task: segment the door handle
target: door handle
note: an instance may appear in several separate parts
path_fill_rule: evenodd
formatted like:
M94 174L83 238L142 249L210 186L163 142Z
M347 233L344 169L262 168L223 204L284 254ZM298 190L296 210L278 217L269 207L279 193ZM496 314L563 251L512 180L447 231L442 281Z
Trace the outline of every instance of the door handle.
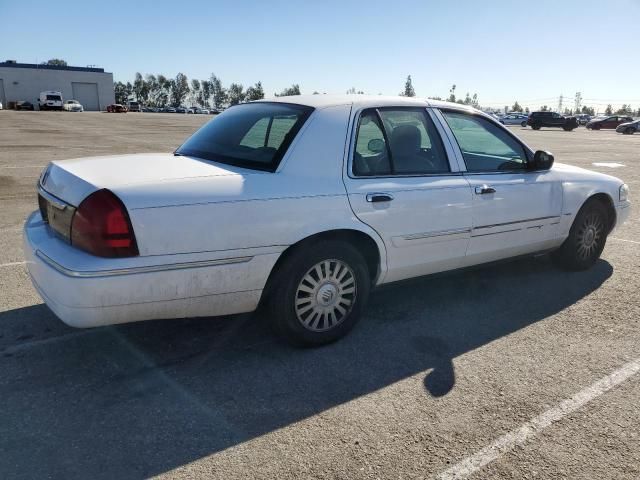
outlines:
M372 203L385 202L389 202L393 200L394 199L393 195L392 195L388 193L368 193L366 196L366 201Z
M485 184L485 185L475 187L475 193L478 194L489 194L496 193L496 189L492 187Z

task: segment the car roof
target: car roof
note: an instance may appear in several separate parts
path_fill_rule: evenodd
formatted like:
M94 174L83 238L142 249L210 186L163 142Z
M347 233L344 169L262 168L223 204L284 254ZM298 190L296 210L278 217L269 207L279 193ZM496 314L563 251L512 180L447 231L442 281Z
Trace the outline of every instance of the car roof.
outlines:
M317 94L315 95L299 95L268 98L257 101L260 102L274 102L295 104L307 106L319 109L335 106L344 105L352 105L359 108L393 106L418 107L425 107L429 106L441 108L449 108L467 111L481 112L467 105L416 97L353 94L333 95Z

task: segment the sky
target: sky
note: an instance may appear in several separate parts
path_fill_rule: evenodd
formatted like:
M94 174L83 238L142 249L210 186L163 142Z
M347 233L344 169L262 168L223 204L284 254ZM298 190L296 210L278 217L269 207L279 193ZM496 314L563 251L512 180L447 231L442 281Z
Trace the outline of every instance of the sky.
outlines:
M607 103L640 106L640 44L637 32L640 21L640 0L595 1L591 0L499 0L413 1L290 0L94 1L60 1L0 0L0 60L11 59L26 63L36 63L58 57L75 66L97 65L114 74L115 81L132 81L136 72L174 76L180 71L190 78L207 79L213 72L227 85L234 82L249 86L260 80L268 97L297 82L303 93L344 93L351 87L373 94L395 95L402 91L407 76L411 75L417 96L447 96L455 83L457 96L476 93L482 106L500 107L518 102L535 109L543 105L557 107L560 94L564 95L564 106L573 107L575 92L582 92L583 103L603 110Z

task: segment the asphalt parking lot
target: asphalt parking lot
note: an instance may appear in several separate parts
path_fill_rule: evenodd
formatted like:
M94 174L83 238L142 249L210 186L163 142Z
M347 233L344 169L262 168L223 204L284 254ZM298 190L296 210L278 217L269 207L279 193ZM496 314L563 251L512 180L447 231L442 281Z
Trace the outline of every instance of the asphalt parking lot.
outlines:
M259 315L148 322L82 331L65 326L44 306L31 285L22 262L21 227L27 215L36 208L35 181L49 160L85 156L172 150L209 117L200 115L27 112L0 111L0 478L140 478L153 476L188 478L309 478L640 479L640 209L634 208L629 222L611 236L601 260L589 271L577 273L558 271L545 256L393 285L376 291L358 328L342 341L322 349L295 350L276 341ZM624 136L611 131L512 129L532 147L553 151L556 160L619 176L630 186L632 202L640 198L640 135Z

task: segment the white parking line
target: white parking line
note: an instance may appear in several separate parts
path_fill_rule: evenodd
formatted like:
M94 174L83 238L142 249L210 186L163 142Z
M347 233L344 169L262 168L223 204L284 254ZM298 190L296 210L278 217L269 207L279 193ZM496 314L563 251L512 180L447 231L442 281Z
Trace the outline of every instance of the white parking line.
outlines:
M516 446L524 444L527 440L535 436L543 430L631 377L640 371L640 357L626 364L619 369L588 387L582 390L572 397L562 402L557 406L537 416L517 429L510 432L499 438L488 446L451 467L436 477L441 480L457 480L467 478L482 468L500 457Z
M609 237L613 240L625 242L637 244L640 244L640 242L638 241L636 241L624 239L613 237Z
M8 263L0 264L0 268L3 267L10 267L14 266L23 265L27 263L24 261L20 262L12 262Z

